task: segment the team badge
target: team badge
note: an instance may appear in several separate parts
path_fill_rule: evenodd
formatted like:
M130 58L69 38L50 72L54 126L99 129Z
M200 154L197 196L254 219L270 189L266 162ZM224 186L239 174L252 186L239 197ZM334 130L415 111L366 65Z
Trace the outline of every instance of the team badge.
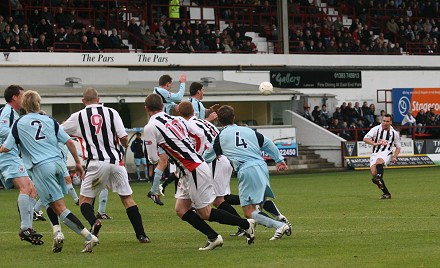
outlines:
M19 166L18 171L20 173L24 173L25 172L25 168L23 166Z
M418 154L420 154L422 150L424 143L423 139L422 141L417 141L416 139L415 144Z
M353 142L347 142L346 141L345 146L348 152L349 156L353 156L352 155L354 149L355 143Z

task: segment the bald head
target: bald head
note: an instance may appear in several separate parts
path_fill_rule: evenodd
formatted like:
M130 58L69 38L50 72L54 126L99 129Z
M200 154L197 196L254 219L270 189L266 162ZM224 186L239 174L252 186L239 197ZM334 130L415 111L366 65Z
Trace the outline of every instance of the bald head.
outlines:
M99 102L99 98L97 90L93 88L89 87L90 88L86 88L83 93L83 103L86 105L97 103Z

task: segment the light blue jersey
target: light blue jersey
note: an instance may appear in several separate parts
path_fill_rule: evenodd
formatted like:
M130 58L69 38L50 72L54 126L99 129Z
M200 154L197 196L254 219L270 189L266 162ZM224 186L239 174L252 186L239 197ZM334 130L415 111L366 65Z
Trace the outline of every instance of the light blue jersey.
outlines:
M219 155L223 154L231 161L236 171L239 171L243 164L245 164L251 161L258 161L264 164L264 160L261 155L260 151L264 151L277 163L284 161L283 157L274 143L269 139L263 135L247 127L238 126L234 124L225 127L216 138L210 149L203 154L203 156L207 162L211 162Z
M163 88L159 87L155 87L154 89L154 93L158 94L162 99L164 106L164 107L163 111L168 114L170 114L171 110L177 105L176 102L180 102L182 99L184 95L185 91L185 83L180 83L179 91L177 93L173 93Z
M15 148L16 144L20 144L24 164L26 169L31 169L35 166L48 162L62 160L59 147L58 142L65 144L70 138L54 119L46 115L42 115L37 113L31 113L19 118L14 124L10 133L5 141L4 146L9 149Z
M62 142L58 142L58 146L60 150L61 156L61 158L65 161L63 162L67 163L68 155L68 150L67 146L63 143Z
M0 144L3 144L10 132L10 130L14 122L19 118L19 114L7 103L1 110L0 108ZM18 156L18 152L17 147L14 147L11 151L5 154L0 154L0 159L7 158L13 156L19 157Z
M283 161L284 159L275 144L265 136L247 127L238 126L234 124L225 127L215 139L212 146L204 152L203 156L207 162L212 162L218 156L222 154L228 158L237 172L239 191L240 205L243 206L258 204L262 202L266 197L274 197L269 181L269 174L266 164L259 151L264 151L278 163Z
M67 177L70 176L67 166L68 154L68 147L64 144L62 142L58 142L58 146L60 150L61 157L66 165L65 164L64 173L63 177Z
M15 145L9 152L0 154L0 165L1 179L3 183L7 189L12 188L13 186L12 180L16 178L29 176L24 167L23 162L18 153L18 149ZM10 128L11 128L13 124L19 117L18 113L13 109L11 105L7 103L4 107L0 109L0 144L3 144L10 132Z
M202 102L194 98L189 98L189 102L191 102L193 106L194 111L194 115L198 118L201 119L205 119L206 115L205 108Z

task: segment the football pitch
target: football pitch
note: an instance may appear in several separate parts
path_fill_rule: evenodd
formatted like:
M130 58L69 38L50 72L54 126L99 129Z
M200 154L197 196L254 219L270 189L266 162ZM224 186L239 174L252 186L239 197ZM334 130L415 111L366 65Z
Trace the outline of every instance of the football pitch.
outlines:
M384 179L392 195L391 200L379 200L381 192L372 182L368 171L350 171L334 173L281 175L271 177L271 184L276 196L276 204L293 225L293 235L277 241L268 241L274 233L273 229L257 226L255 243L249 247L243 237L230 237L237 227L209 223L224 239L224 246L208 252L199 252L197 248L205 245L205 237L175 215L172 188L168 187L163 198L165 205L160 207L145 196L152 184L142 183L132 183L134 198L139 207L147 234L153 242L149 244L139 244L124 209L117 195L110 193L107 212L114 219L104 220L100 235L100 243L91 254L82 252L83 239L63 225L65 240L63 252L55 254L51 252L52 234L49 222L34 222L34 228L44 235L45 245L35 246L18 239L19 220L16 206L17 190L0 191L0 235L1 267L289 267L440 267L440 219L439 214L440 194L440 168L415 168L411 169L389 169L385 171ZM69 195L64 198L70 210L86 223L78 207L74 205ZM237 180L232 178L231 191L237 193ZM235 208L242 215L240 207Z

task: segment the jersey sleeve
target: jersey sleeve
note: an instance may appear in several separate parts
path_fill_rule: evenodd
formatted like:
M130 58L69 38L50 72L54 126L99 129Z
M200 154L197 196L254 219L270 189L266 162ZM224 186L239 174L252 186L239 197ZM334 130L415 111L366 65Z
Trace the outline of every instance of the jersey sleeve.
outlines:
M368 133L364 136L367 138L373 140L376 132L376 128L373 128L368 131Z
M213 162L217 156L221 154L220 140L219 135L214 139L214 140L212 145L207 148L203 154L203 157L207 163Z
M10 131L10 126L11 124L10 119L11 115L6 113L6 108L7 107L3 108L3 113L1 114L0 121L0 139L6 139ZM11 112L13 112L12 110L11 108Z
M0 137L2 138L6 138L8 135L10 131L9 124L9 120L5 118L2 118L0 121Z
M122 138L128 135L126 131L122 120L119 114L116 110L112 109L111 109L114 115L114 121L116 132L118 136L118 138Z
M74 136L80 136L79 130L78 126L79 124L78 120L79 112L72 114L65 122L61 124L62 129L69 135Z
M173 102L180 102L183 98L185 91L185 83L180 83L179 90L177 93L170 93L169 98L170 101Z
M256 131L256 135L260 135L264 138L262 146L259 148L265 152L277 163L283 162L284 160L284 158L277 147L273 142L273 141L268 138L265 136L257 132Z
M144 128L144 136L145 146L148 154L148 158L151 163L155 164L159 161L158 150L157 151L158 146L156 136L154 132L155 131L154 126L155 125L147 124Z
M396 137L394 142L394 146L397 148L401 148L401 141L399 133L397 131L393 131L395 132L395 137Z
M65 132L63 128L59 128L57 135L57 139L59 143L60 141L62 144L66 144L67 142L71 137ZM55 124L58 124L56 121Z
M18 131L18 127L17 125L18 121L14 122L14 123L12 127L12 131L9 131L9 133L6 138L6 139L3 144L4 147L10 150L11 150L18 145L16 144L19 142Z

